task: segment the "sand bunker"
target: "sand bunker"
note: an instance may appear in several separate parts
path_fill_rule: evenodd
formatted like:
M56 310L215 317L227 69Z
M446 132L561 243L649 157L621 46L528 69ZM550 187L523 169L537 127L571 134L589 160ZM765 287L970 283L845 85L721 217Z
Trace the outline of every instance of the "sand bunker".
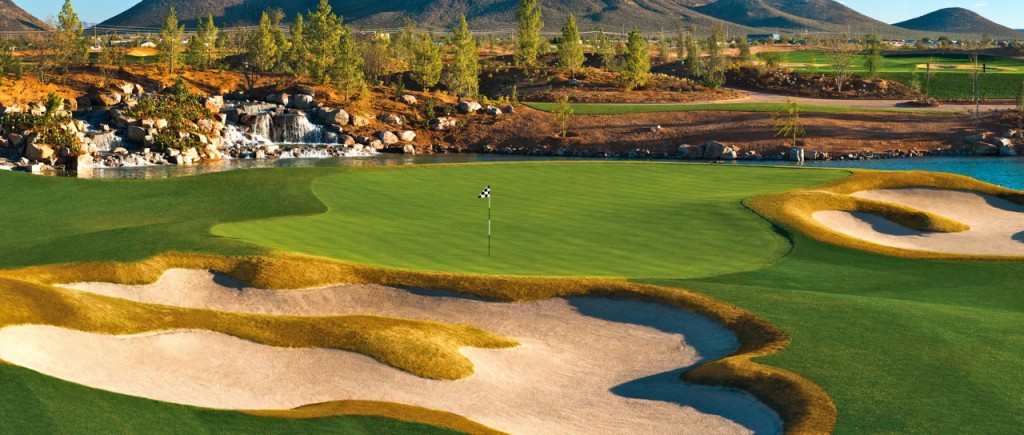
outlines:
M736 338L721 326L700 316L653 303L595 298L573 298L518 304L488 302L461 295L369 285L346 285L313 290L275 291L253 289L210 272L171 270L154 285L75 284L69 288L142 302L248 313L306 315L372 314L453 323L468 323L521 341L521 347L502 350L462 349L475 365L475 375L455 382L423 379L355 353L325 349L288 349L265 346L218 333L198 331L179 331L137 336L105 336L45 326L19 326L0 329L0 359L56 377L102 389L169 402L226 409L286 409L319 402L354 399L401 403L452 412L510 433L779 433L782 427L777 414L745 393L716 388L689 386L678 380L681 371L701 361L725 356L737 348Z
M840 233L882 245L911 250L968 255L991 256L1024 256L1024 206L991 196L973 192L923 188L889 189L860 192L853 196L900 204L946 217L968 225L970 230L958 233L929 233L912 230L873 214L833 211L816 212L813 216L817 221Z

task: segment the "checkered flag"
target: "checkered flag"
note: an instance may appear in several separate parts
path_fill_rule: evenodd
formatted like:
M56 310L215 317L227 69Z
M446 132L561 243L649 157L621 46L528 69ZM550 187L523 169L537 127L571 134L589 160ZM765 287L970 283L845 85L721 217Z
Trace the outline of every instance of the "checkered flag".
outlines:
M487 186L483 191L483 192L477 197L482 199L485 198L490 198L491 193L490 186Z

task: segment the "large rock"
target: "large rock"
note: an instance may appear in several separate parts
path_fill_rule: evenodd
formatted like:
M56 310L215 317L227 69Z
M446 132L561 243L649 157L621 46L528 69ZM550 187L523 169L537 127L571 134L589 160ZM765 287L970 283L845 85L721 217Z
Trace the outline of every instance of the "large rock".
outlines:
M391 145L399 143L399 137L393 133L389 131L382 131L377 133L377 138L385 145Z
M356 145L357 142L353 136L346 134L341 134L338 139L338 143L344 145L349 146Z
M410 142L414 141L417 136L415 132L411 130L405 130L407 131L403 131L398 135L400 140L404 142Z
M284 106L289 106L291 101L291 97L285 93L279 94L272 94L267 97L266 100L268 102Z
M389 114L383 117L382 120L385 123L400 126L404 123L402 119L399 115Z
M93 105L93 101L91 97L87 96L81 96L76 99L76 103L79 109L87 109Z
M1003 146L999 147L999 155L1003 157L1016 157L1018 154L1016 149L1012 146Z
M210 97L206 99L204 104L207 110L213 113L219 113L223 109L224 105L224 97L219 95L215 95Z
M41 161L49 159L54 156L54 150L49 145L33 143L26 144L25 153L25 157L32 161Z
M459 103L458 110L464 114L475 113L482 109L482 106L478 103L474 101L462 101Z
M356 127L365 127L370 125L370 120L364 117L356 115L352 115L350 120L351 124Z
M803 148L797 147L792 147L789 151L789 161L801 162L805 162L805 152Z
M485 114L492 116L499 116L503 114L502 109L492 106L487 106L485 110Z
M320 120L320 124L341 126L348 125L350 121L350 116L345 110L339 109L338 110L324 111L321 112Z
M315 107L315 103L313 97L309 95L297 95L292 98L291 104L294 108L302 110L307 110Z
M992 156L999 155L999 147L995 145L982 142L978 142L973 148L974 154L984 156Z
M416 105L418 101L416 97L412 95L406 94L407 95L402 95L400 99L403 103L410 105Z
M108 92L106 93L102 93L92 96L92 100L95 105L106 107L113 106L120 104L123 100L122 95L116 93Z
M130 126L127 130L126 135L129 141L136 144L144 144L148 135L149 135L149 131L142 127L138 126Z
M134 92L135 88L135 84L126 82L121 82L123 83L116 84L111 87L114 90L124 95L130 95Z
M414 146L412 145L408 145L408 144L403 146L403 154L411 155L415 155L416 154L416 150Z
M704 146L704 151L703 158L706 160L717 160L721 159L723 155L726 151L727 146L716 141L708 141Z
M441 117L434 120L431 125L431 129L435 131L447 131L453 129L458 125L456 119L449 117Z
M681 145L677 151L677 158L684 159L699 159L703 158L704 150L704 145Z

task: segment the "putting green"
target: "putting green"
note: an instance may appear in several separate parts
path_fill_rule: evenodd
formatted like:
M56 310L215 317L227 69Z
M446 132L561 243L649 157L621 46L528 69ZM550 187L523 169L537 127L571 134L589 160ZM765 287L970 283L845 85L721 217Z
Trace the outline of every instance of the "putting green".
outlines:
M552 276L703 277L758 269L772 263L791 248L787 240L774 232L770 224L745 208L740 201L750 196L823 183L845 177L847 172L669 164L546 163L536 164L444 166L348 171L316 180L312 190L330 209L326 214L234 223L213 227L214 234L279 249L387 267L465 273ZM487 248L487 201L476 197L486 184L493 187L493 250L489 258Z

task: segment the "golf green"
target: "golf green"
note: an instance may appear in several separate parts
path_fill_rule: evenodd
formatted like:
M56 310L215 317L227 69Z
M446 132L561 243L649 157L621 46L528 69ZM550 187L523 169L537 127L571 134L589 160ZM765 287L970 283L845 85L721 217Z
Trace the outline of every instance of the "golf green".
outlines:
M659 277L690 278L760 269L775 261L791 248L787 240L773 231L771 225L743 207L744 197L817 184L845 177L844 171L801 171L788 169L669 164L545 164L441 166L347 172L315 180L312 190L330 209L324 214L219 225L212 230L218 235L273 248L387 267L450 272L507 275ZM489 184L492 188L493 241L488 257L488 201L476 197Z

